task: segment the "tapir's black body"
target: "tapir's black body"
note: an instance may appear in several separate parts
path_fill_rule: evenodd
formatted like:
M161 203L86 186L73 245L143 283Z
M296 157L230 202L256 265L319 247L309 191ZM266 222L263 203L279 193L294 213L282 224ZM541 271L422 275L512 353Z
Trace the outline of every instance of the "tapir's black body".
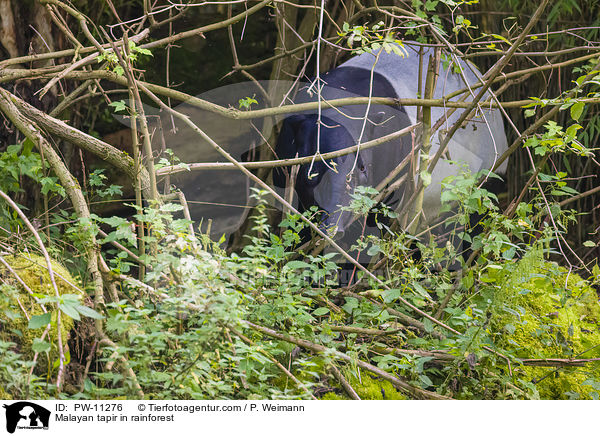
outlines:
M337 173L330 169L334 166L330 159L327 165L318 157L312 165L301 165L295 183L301 211L315 205L329 214L324 219L327 227L335 226L344 231L346 222L352 217L348 212L340 213L339 204L347 205L348 190L360 185L376 186L410 150L412 139L408 136L390 141L378 148L377 153L387 158L376 161L372 160L373 150L367 150L334 159ZM356 144L363 130L362 142L392 133L407 127L411 124L406 112L393 106L373 105L369 107L368 120L364 122L366 107L359 105L332 109L325 106L321 117L320 152L325 153L340 150ZM322 92L322 98L326 100L345 97L393 96L395 92L389 81L377 73L372 74L369 70L352 67L341 67L324 74L322 78L326 84ZM291 116L285 119L282 125L276 150L279 159L309 156L316 153L318 114L311 112ZM287 180L287 170L279 169L274 172L274 184L279 187L285 187ZM304 93L296 102L300 103L311 99Z

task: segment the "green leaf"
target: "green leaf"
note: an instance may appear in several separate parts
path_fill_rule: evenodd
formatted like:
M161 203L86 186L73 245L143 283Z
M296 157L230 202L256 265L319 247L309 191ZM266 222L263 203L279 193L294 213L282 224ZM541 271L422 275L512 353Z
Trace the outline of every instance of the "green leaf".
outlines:
M41 353L48 352L51 348L51 344L48 342L41 340L38 338L34 338L34 340L32 344L32 350L37 353Z
M590 240L586 241L582 244L586 247L592 248L596 246L596 243Z
M28 328L31 329L36 329L47 326L51 321L51 314L52 313L48 312L41 315L33 315L29 321Z
M390 303L394 301L399 297L400 297L402 293L400 289L388 289L390 290L385 290L383 294L383 298L385 303Z
M326 307L318 307L313 313L314 316L322 316L327 314L330 312L328 308Z
M179 211L183 209L183 206L179 204L171 203L167 203L160 206L160 211L163 212L175 212Z
M571 106L570 111L571 118L575 121L578 121L583 112L585 106L583 102L577 102Z
M79 321L81 319L80 318L79 314L74 305L70 304L61 304L60 303L59 308L63 313L72 318Z
M90 318L97 319L103 319L104 317L99 313L93 309L89 307L82 305L77 305L73 307L82 315Z
M109 104L109 106L114 107L115 112L127 111L127 106L123 100L120 101L116 101Z
M291 261L284 265L288 268L293 269L304 269L309 268L312 266L311 265L305 262L301 261Z

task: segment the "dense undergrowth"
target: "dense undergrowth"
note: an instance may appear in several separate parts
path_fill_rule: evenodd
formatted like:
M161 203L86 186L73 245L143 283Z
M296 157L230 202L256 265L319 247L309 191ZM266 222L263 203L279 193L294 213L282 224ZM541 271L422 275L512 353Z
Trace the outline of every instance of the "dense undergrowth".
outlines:
M466 399L535 398L552 399L597 398L600 391L600 309L596 292L599 274L587 280L549 259L555 257L553 227L541 233L530 231L542 215L536 215L536 203L518 206L514 219L498 213L493 194L475 187L475 179L464 175L448 182L443 201L461 201L461 212L446 223L450 227L476 212L488 211L482 221L484 232L471 238L475 261L468 266L453 245L443 241L419 245L421 257L416 261L404 235L394 233L381 222L385 238L370 237L361 243L376 262L386 259L378 281L357 270L358 283L341 289L337 284L334 254L311 255L298 251L303 223L297 216L290 216L277 228L269 227L263 193L258 192L259 210L253 236L241 254L229 254L205 235L189 235L189 222L175 217L181 206L169 204L140 211L134 219L147 223L152 232L147 241L154 250L142 260L146 265L145 284L134 278L136 267L124 250L107 250L113 281L103 313L104 331L111 343L94 336L94 314L82 309L89 286L84 275L78 281L56 262L51 265L58 276L62 299L48 299L53 294L43 257L33 254L34 246L26 243L2 255L2 298L0 306L0 381L2 398L131 398L141 395L153 399L300 398L341 399L356 395L366 399L433 398L446 397ZM129 220L94 217L94 224L112 228L105 239L135 250L136 239ZM68 367L60 394L52 382L58 368L56 321L59 306ZM64 247L53 241L50 252L58 259ZM71 232L67 243L78 246L77 232ZM554 218L567 224L570 214L561 212ZM79 259L71 255L67 260L74 272ZM416 315L409 305L431 317ZM463 268L444 268L460 261ZM43 301L49 315L40 315ZM351 207L360 208L361 195Z

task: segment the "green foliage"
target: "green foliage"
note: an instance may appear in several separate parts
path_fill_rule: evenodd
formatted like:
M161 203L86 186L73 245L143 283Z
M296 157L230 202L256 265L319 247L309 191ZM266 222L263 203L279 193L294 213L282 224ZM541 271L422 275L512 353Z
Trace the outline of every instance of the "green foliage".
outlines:
M59 183L56 177L47 175L44 169L48 165L43 165L39 153L33 151L33 143L27 140L21 144L13 145L8 145L5 151L0 154L0 189L7 194L23 193L23 187L32 182L40 184L40 191L51 199L56 196L65 197L65 190ZM15 211L11 209L5 204L0 209L0 227L14 231L22 225Z
M112 51L106 50L104 53L100 54L97 58L98 63L106 62L105 69L110 70L119 76L123 76L124 72L122 65L120 65L118 56ZM137 46L134 41L129 41L129 51L128 58L132 64L137 63L139 55L146 56L152 56L152 53L148 50ZM120 55L123 56L123 53Z
M241 109L245 109L249 110L250 109L252 104L258 104L258 102L254 97L247 97L240 99L239 100L239 108Z
M346 39L346 44L355 54L376 51L382 48L388 53L393 52L401 57L405 57L406 53L401 40L395 38L393 33L384 28L384 23L381 21L369 27L366 25L360 25L351 27L346 21L343 25L342 32L338 32L339 39L338 43Z

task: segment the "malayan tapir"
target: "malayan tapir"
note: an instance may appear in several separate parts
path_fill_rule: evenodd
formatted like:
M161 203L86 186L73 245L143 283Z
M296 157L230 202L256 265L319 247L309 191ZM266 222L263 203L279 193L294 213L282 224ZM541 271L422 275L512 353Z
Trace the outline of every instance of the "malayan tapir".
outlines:
M324 212L321 227L332 231L338 238L349 230L348 225L352 220L352 213L340 209L349 204L355 188L360 185L377 186L407 155L415 145L413 141L414 136L409 135L377 147L364 150L326 162L316 158L312 165L301 165L294 182L301 211L315 205ZM417 106L400 107L377 105L359 105L331 108L324 102L321 109L320 130L317 125L319 117L316 109L287 117L283 122L275 151L278 158L283 159L314 155L317 151L317 141L320 153L338 150L381 137L417 123ZM404 57L382 50L356 56L322 76L324 84L321 94L322 101L351 96L362 96L404 98L417 98L419 90L424 88L429 56L433 54L433 49L423 49L421 84L419 89L419 50L408 47ZM508 148L502 117L497 109L484 108L456 131L449 143L445 158L439 161L424 192L423 207L426 223L439 216L441 204L441 182L446 177L464 171L466 165L473 175L483 169L492 168L496 159ZM462 72L457 74L455 66L440 64L434 98L440 98L452 92L477 83L479 74L474 66L461 60L458 65ZM459 109L450 115L439 130L433 134L430 157L439 149L440 138L460 116L464 109ZM284 187L289 181L289 174L284 168L274 171L274 185ZM317 101L315 87L300 92L294 102ZM446 108L434 107L432 111L432 125L446 113ZM400 188L390 207L396 207L403 192ZM504 163L496 172L502 174L507 167Z

